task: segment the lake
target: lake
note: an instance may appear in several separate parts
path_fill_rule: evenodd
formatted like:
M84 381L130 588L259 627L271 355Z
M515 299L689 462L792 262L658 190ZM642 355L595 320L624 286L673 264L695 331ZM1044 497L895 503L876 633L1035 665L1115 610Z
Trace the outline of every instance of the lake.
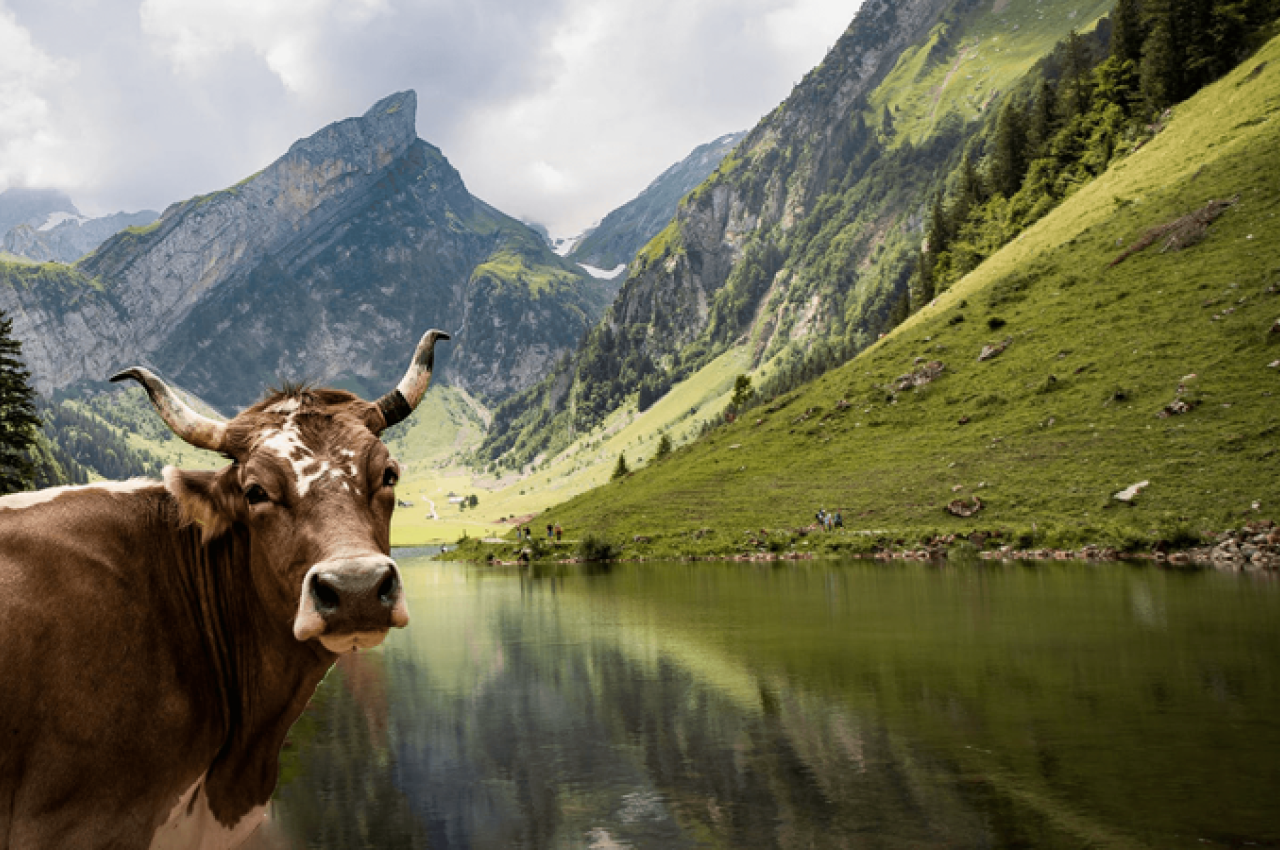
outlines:
M656 563L498 569L443 563L399 552L413 622L373 652L345 658L329 675L291 735L265 844L312 848L1015 848L1280 846L1280 583L1275 575L1166 571L1153 566L1109 563L942 564L818 561L772 563Z

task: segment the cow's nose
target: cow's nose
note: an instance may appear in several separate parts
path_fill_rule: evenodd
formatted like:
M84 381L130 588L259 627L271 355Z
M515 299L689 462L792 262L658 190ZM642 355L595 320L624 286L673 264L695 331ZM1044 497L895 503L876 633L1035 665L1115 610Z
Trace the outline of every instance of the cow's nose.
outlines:
M323 635L384 631L389 628L408 625L408 613L398 569L394 561L384 556L365 557L325 561L315 565L308 573L295 625L295 635L302 640Z
M400 591L400 582L394 561L387 560L368 565L345 562L339 567L313 573L310 590L317 608L323 615L345 608L370 606L375 610L393 607Z

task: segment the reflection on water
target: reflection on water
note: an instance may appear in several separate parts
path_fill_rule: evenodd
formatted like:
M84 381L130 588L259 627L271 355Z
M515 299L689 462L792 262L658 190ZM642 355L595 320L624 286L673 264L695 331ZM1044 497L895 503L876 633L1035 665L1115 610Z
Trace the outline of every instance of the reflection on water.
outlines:
M693 848L1143 847L1280 845L1280 723L1280 589L1267 580L1083 564L957 568L853 562L771 565L655 564L501 572L401 558L414 623L376 651L342 659L294 731L273 813L273 846L317 848Z

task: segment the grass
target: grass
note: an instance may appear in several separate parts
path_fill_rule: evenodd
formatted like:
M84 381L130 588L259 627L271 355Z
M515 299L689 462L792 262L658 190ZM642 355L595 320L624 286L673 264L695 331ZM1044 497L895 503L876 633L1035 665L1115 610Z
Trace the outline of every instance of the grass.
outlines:
M517 250L503 248L498 250L483 263L477 266L472 273L471 281L491 280L497 285L499 294L504 287L513 286L525 289L534 296L576 286L581 277L555 266L544 264Z
M1157 539L1194 538L1262 516L1279 516L1280 480L1273 474L1280 440L1276 393L1280 393L1280 334L1267 333L1280 314L1280 183L1267 177L1280 171L1280 44L1273 42L1229 77L1178 108L1166 132L1120 163L887 337L843 367L646 469L550 509L567 528L587 528L623 543L630 554L757 550L762 546L860 549L942 533L994 530L1037 546L1097 542L1136 548ZM1204 242L1181 252L1160 253L1157 245L1110 269L1109 262L1150 228L1237 193L1241 201L1213 224ZM849 529L819 542L795 533L821 507L843 510ZM915 368L918 358L943 360L947 368L939 379L920 389L893 392L894 380ZM977 493L987 507L972 520L953 518L942 509L950 500ZM1180 386L1198 404L1188 415L1158 418ZM1152 483L1130 506L1111 495L1143 479ZM976 359L984 344L1013 339L1005 353L984 363ZM653 538L647 547L630 543L635 534Z
M981 4L959 21L938 23L926 42L904 52L891 72L870 97L870 115L878 119L888 107L897 133L895 143L920 142L950 113L971 121L983 113L998 92L1007 90L1073 29L1080 32L1090 29L1114 6L1113 0L1047 0L1037 3L1012 3L1000 12L994 12L992 4Z
M412 510L397 511L391 532L394 545L453 542L465 534L472 539L510 534L514 526L508 519L535 516L555 504L608 483L619 453L624 453L633 470L652 458L662 434L667 432L676 446L695 440L707 420L720 417L732 392L734 380L748 365L748 353L742 348L722 355L668 393L663 399L642 414L629 405L613 414L600 428L581 437L553 458L543 458L529 474L501 479L488 478L464 467L460 453L449 457L437 450L434 464L413 460L422 456L392 439L389 444L400 459L410 458L410 471L402 480L399 491L415 502ZM425 432L442 426L420 418L433 402L434 388L411 421L413 432ZM450 491L459 495L476 493L480 504L463 512L443 501ZM454 448L478 441L478 432L458 433ZM426 499L435 500L438 520L426 519ZM575 544L585 529L579 526L565 529ZM536 533L553 518L534 525Z

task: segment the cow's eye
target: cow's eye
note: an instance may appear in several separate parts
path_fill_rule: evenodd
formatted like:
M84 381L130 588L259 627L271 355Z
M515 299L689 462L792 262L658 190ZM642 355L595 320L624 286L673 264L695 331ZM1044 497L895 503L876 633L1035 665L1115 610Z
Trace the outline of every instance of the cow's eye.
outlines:
M245 491L244 496L249 505L255 505L263 503L270 499L264 488L257 484L251 484Z
M398 481L399 477L397 470L393 467L387 467L383 475L383 487L394 487Z

